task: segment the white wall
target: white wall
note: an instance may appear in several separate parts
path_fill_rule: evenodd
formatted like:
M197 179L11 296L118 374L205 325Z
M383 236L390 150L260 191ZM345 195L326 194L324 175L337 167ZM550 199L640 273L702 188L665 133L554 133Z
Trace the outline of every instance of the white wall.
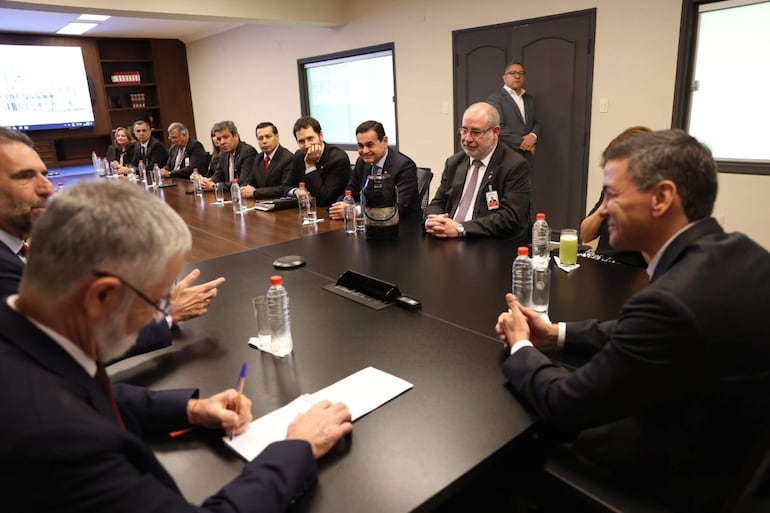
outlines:
M453 150L452 101L452 31L585 9L597 8L597 16L590 155L587 209L594 204L601 187L600 153L611 139L628 126L640 124L656 128L670 127L679 31L680 1L660 0L640 2L633 0L543 0L536 2L479 0L471 2L457 0L433 1L395 0L378 4L351 2L346 26L335 28L245 26L186 45L198 137L210 146L206 136L214 122L225 119L235 120L247 142L255 143L253 128L260 121L271 120L280 128L283 144L292 151L297 149L290 129L300 113L296 59L393 41L395 45L400 149L422 166L430 167L438 174ZM770 207L759 195L770 186L770 177L720 175L720 193L715 214L723 220L727 229L743 231L770 249L770 230L762 220L769 218ZM599 98L609 99L609 112L598 113ZM442 112L444 104L449 105L449 113ZM434 178L433 191L439 179Z

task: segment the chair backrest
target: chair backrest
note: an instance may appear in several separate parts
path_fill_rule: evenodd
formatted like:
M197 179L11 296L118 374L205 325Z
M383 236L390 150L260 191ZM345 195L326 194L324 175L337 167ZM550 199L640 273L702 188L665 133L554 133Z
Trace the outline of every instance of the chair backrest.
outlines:
M418 199L423 216L424 216L428 203L429 190L433 175L430 168L417 167L417 175Z

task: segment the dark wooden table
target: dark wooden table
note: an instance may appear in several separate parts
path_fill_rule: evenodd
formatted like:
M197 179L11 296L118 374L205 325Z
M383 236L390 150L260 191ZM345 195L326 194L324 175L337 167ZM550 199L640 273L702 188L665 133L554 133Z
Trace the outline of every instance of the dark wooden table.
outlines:
M245 393L254 401L253 414L258 417L307 392L314 392L370 364L412 382L416 387L354 423L354 435L320 463L319 484L293 507L293 511L334 512L429 512L504 457L515 459L516 449L535 428L534 419L507 387L499 366L506 356L493 330L496 317L504 308L503 295L510 290L514 245L491 239L441 240L424 235L418 223L401 225L398 239L377 242L336 229L306 237L292 211L272 218L276 231L299 238L198 263L205 277L222 275L229 278L206 316L184 323L181 337L168 349L123 361L111 368L113 379L157 388L199 386L205 395L233 386L242 360L250 363ZM643 271L580 258L581 268L568 275L554 268L550 307L554 320L614 317L623 301L644 283ZM244 463L224 446L217 434L198 430L176 440L157 439L152 446L190 501L199 502L238 474ZM294 353L286 359L277 359L248 347L246 340L256 332L250 299L266 292L275 257L293 253L306 257L307 267L281 272L290 295ZM394 307L375 311L322 289L348 268L394 283L422 303L422 312L413 312ZM166 189L162 194L168 202L178 201L191 229L218 234L217 223L225 224L240 245L256 244L249 216L234 223L231 210Z

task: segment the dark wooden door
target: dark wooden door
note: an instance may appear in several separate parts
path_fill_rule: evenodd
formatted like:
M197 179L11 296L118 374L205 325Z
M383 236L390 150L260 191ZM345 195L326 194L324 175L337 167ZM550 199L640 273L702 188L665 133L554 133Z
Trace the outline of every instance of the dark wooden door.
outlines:
M533 212L546 212L551 228L557 230L568 227L577 228L584 215L588 166L591 94L593 67L593 46L595 27L595 9L578 12L453 32L455 63L454 129L460 129L463 110L472 103L485 100L489 94L502 87L502 74L506 64L516 60L522 62L527 70L526 90L535 99L537 116L543 127L533 162L532 176L533 188ZM454 145L459 152L459 137Z

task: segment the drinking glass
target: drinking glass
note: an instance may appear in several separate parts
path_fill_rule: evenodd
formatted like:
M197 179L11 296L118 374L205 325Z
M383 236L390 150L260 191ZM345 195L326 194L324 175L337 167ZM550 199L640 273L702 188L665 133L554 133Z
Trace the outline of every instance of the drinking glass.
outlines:
M271 343L271 334L268 317L267 308L266 297L262 295L253 298L252 302L253 306L257 329L257 348L269 352Z
M577 230L573 229L562 229L560 237L559 258L561 263L566 266L577 264L577 255L578 241Z
M533 275L532 300L532 308L538 312L543 313L548 311L550 291L551 271L547 266L546 268L533 268Z
M214 184L215 199L217 204L223 204L224 202L224 196L225 184L220 182Z

